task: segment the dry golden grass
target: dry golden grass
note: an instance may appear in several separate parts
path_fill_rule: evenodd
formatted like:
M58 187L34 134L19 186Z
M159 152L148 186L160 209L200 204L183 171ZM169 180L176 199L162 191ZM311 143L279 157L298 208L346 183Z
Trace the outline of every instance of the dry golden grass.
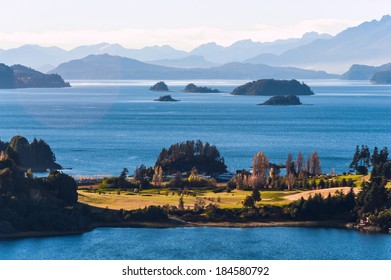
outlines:
M178 206L180 197L176 192L173 196L171 191L167 196L164 191L160 194L155 190L149 190L144 193L140 193L136 194L127 192L121 192L119 195L115 190L110 192L106 191L101 193L84 190L79 190L79 202L102 208L117 209L115 210L124 209L128 210L141 208L152 205L169 205ZM217 204L222 208L235 208L242 207L241 201L252 192L247 191L233 190L232 192L228 193L224 192L218 193L207 191L200 193L197 197L191 196L184 196L184 200L185 208L194 206L196 199L200 199L204 200L206 205L211 204L209 203ZM285 199L285 196L297 193L297 191L262 191L262 204L280 204L289 203L289 201Z
M306 191L291 195L285 197L285 199L290 200L288 201L293 201L301 199L302 196L304 199L308 199L309 196L313 196L316 194L321 194L325 199L329 194L333 195L338 191L343 191L345 194L349 192L350 191L350 187L339 187L335 188L323 189L318 190L314 190ZM357 193L358 193L360 189L358 188L353 188L354 192Z

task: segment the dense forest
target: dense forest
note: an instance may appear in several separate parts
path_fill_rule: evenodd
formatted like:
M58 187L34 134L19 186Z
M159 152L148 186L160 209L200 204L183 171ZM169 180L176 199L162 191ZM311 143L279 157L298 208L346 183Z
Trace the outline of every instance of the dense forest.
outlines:
M235 88L231 94L236 95L258 95L267 96L290 95L314 95L314 92L306 84L298 82L297 80L283 80L265 79L250 82Z
M61 231L59 232L84 230L89 226L88 213L88 209L81 207L76 204L78 199L77 189L77 185L74 179L67 175L57 171L53 171L45 178L35 178L31 171L25 172L20 169L11 157L5 156L0 159L0 233L5 234L11 234L15 232L26 231Z
M161 167L166 174L174 174L178 172L188 172L195 168L201 173L210 174L223 173L227 171L227 167L224 162L224 158L222 158L216 146L210 145L207 141L205 144L200 140L196 141L188 141L171 145L168 149L164 148L162 150L156 161L155 167Z
M9 143L0 141L0 153L3 157L7 156L13 160L17 166L24 170L31 169L34 171L45 171L48 169L63 169L60 165L55 162L56 160L55 156L52 150L48 144L44 141L42 139L38 140L35 138L30 144L27 139L21 136L14 136Z
M70 87L70 84L64 81L60 75L56 74L45 74L24 66L20 65L14 65L10 67L4 64L0 63L0 88L6 89L19 88L49 88Z

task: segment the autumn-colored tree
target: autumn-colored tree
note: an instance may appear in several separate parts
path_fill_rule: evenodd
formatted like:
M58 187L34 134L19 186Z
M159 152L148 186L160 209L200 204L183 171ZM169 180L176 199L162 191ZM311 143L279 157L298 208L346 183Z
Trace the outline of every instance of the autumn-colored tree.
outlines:
M253 161L253 170L252 175L250 179L250 185L254 188L260 188L265 186L267 181L267 177L270 166L269 165L269 160L266 155L260 151L254 156Z
M287 186L288 190L292 190L293 187L296 182L296 176L292 173L291 173L285 176L285 182Z
M156 166L154 169L154 173L152 181L153 181L154 185L160 187L162 185L163 179L163 171L161 166Z

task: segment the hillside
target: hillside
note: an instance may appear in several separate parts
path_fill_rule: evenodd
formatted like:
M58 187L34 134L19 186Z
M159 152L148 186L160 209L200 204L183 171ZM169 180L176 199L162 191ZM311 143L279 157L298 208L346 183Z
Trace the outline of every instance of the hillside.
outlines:
M376 72L371 79L371 82L375 84L391 84L391 70L387 70L389 71L384 71Z
M22 65L14 65L10 67L4 64L0 64L0 88L49 88L70 87L70 84L64 81L60 75L54 73L52 74L44 74L33 69L26 67Z
M391 70L391 63L390 63L379 66L375 67L377 66L357 65L352 65L350 69L345 73L342 76L343 79L350 80L371 80L374 74L378 72Z
M293 66L311 69L321 69L333 72L344 72L353 64L359 64L378 65L391 60L391 53L389 50L391 43L391 16L384 16L380 21L374 20L369 22L365 22L355 27L349 28L329 39L318 39L310 43L287 51L280 55L263 54L247 60L246 62L257 63L262 63L275 66Z
M60 65L49 73L58 73L68 79L156 79L160 80L169 79L253 79L266 78L289 79L325 79L336 78L339 76L320 71L303 70L298 68L274 67L264 65L259 65L239 63L231 63L218 67L203 69L198 68L194 69L186 69L167 67L145 63L132 59L116 56L106 55L91 55L81 59L71 61Z

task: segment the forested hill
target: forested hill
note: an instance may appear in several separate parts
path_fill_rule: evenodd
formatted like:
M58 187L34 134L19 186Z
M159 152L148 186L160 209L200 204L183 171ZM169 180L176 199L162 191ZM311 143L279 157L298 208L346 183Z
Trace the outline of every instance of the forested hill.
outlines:
M45 74L30 68L26 67L22 65L14 65L10 67L4 64L0 63L0 89L25 88L51 88L70 87L70 84L64 81L60 75L56 74Z
M48 169L63 169L60 165L55 162L56 160L55 156L52 150L48 144L40 138L40 140L34 139L30 144L27 139L21 136L14 136L9 143L0 141L0 150L1 158L11 158L16 165L20 168L25 170L30 169L34 171L45 171Z
M244 84L234 89L232 93L234 95L258 95L269 96L292 95L314 95L313 91L306 84L298 82L297 80L281 80L267 79L263 79Z

